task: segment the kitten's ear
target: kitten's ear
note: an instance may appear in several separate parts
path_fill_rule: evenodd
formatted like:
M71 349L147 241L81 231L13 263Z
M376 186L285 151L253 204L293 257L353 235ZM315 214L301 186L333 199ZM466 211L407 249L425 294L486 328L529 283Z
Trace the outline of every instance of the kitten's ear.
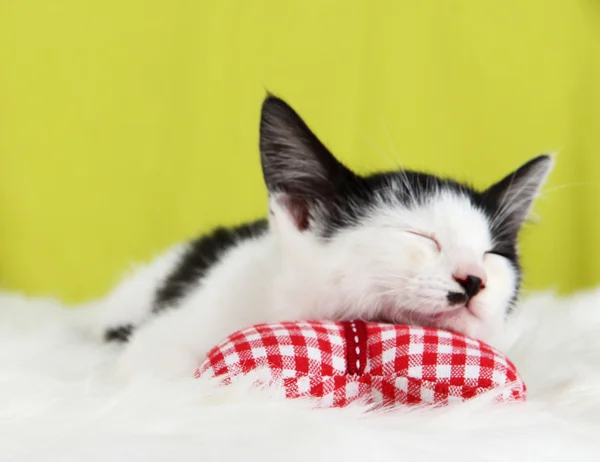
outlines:
M487 202L492 205L496 212L494 219L494 226L502 228L516 235L528 216L534 201L547 178L554 164L553 156L541 155L529 161L497 183L493 185L484 192L484 197Z
M355 175L340 163L319 140L296 112L284 101L272 95L268 95L262 106L260 129L260 147L262 168L265 181L270 194L281 193L286 207L294 218L298 227L302 229L306 229L310 205L315 201L327 201L341 184Z

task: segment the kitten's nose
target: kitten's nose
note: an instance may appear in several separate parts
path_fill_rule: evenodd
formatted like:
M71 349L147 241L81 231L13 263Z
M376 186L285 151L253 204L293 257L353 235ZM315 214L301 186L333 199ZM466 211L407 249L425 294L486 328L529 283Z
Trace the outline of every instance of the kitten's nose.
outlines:
M467 275L466 277L462 278L455 277L455 279L464 289L466 294L469 299L475 296L484 286L483 280L479 277L474 275Z
M459 265L453 276L456 281L463 287L468 298L472 298L484 288L487 282L487 276L483 266L473 262L463 262L463 264Z

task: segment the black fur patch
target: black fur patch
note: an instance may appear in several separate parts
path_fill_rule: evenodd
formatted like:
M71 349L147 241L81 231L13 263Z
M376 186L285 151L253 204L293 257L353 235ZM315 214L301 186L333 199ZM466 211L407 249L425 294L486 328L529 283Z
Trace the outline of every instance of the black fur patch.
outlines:
M135 327L131 324L127 324L125 325L116 327L108 329L105 333L104 338L105 342L127 342L133 331Z
M456 305L463 304L467 303L468 299L467 295L463 293L459 292L449 292L447 296L448 303L452 305Z
M191 242L177 266L157 291L152 313L158 313L173 305L186 294L187 290L205 276L212 266L217 263L223 254L237 243L246 239L263 234L267 228L267 220L262 219L257 221L230 228L221 227Z

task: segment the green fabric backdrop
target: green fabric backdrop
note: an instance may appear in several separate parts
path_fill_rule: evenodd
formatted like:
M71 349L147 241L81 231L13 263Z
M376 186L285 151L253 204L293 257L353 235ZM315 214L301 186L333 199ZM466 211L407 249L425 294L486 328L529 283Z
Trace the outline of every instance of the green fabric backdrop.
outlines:
M554 286L566 291L600 282L600 216L598 209L600 167L600 3L592 0L457 1L245 0L202 1L118 0L0 0L0 280L3 288L60 296L72 302L103 293L132 260L146 259L167 245L219 223L233 223L261 215L266 207L256 147L259 105L267 87L290 101L340 157L361 172L390 166L399 159L406 167L425 168L485 185L540 152L559 151L557 166L537 211L542 219L522 236L527 289Z

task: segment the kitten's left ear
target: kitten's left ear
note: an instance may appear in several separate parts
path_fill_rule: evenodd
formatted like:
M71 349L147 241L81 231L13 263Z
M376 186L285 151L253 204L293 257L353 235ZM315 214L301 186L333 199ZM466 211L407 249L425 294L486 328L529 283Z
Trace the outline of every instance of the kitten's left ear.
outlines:
M284 100L269 94L262 104L260 127L260 142L261 160L265 182L270 192L284 192L295 198L311 199L327 199L342 182L353 174L336 159L302 119Z
M335 158L301 118L286 102L272 95L268 95L262 106L260 126L260 147L262 168L265 182L270 194L278 197L278 202L286 208L293 219L295 225L300 231L309 228L309 219L316 204L327 205L332 197L341 187L356 178L354 174Z
M548 155L541 155L529 161L486 190L483 194L484 200L495 208L494 226L503 228L516 235L528 216L533 203L554 165L554 158Z

